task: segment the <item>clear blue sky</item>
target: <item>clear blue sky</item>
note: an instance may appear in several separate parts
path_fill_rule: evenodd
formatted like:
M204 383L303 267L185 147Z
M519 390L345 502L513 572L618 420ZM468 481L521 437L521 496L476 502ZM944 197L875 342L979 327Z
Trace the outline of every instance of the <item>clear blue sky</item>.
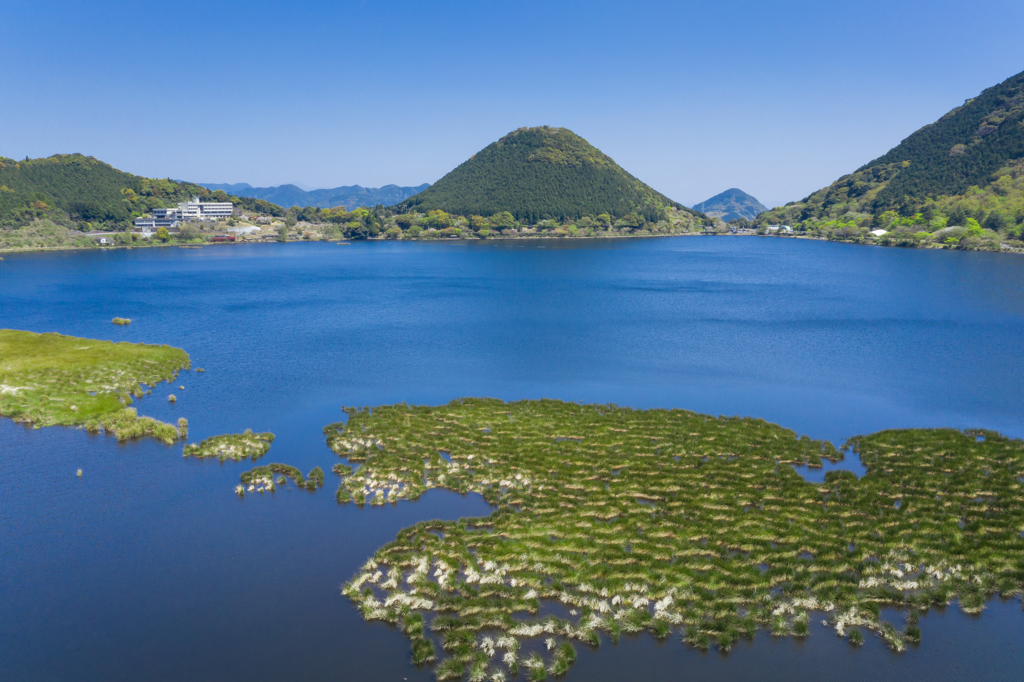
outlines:
M135 174L206 182L297 183L312 187L432 183L472 154L516 127L546 124L570 128L607 153L630 172L678 201L691 205L735 185L771 206L800 198L888 150L903 138L981 91L1024 69L1024 1L973 1L756 2L733 0L708 2L600 1L439 2L208 0L196 2L0 0L0 155L19 158L81 151Z

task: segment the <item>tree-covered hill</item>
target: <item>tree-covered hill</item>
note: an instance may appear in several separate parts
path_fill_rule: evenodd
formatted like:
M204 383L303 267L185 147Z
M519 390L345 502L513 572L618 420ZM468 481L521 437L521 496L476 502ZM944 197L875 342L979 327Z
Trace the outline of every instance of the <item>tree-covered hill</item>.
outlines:
M132 218L150 212L153 208L173 206L194 196L207 200L229 200L229 195L223 192L213 192L197 184L161 179L150 179L123 172L97 159L79 154L62 154L44 158L18 161L0 156L0 230L16 230L39 220L46 220L71 229L122 229L128 226ZM283 216L283 209L266 201L230 197L248 210Z
M732 188L709 199L693 206L694 209L712 217L719 218L725 221L729 221L740 218L750 220L768 209L755 198L738 188Z
M937 243L999 248L999 243L1019 238L1024 217L1024 71L987 90L911 135L890 151L804 199L759 215L756 222L760 225L783 223L793 225L800 231L832 238L863 239L868 229L885 229L892 233L884 240L923 244Z
M668 208L689 211L643 183L618 166L612 159L569 130L544 126L516 130L488 146L449 173L431 187L399 204L398 210L425 212L439 209L451 214L489 216L508 211L516 220L534 222L544 219L564 220L606 214L617 219L633 213L652 223L663 219Z

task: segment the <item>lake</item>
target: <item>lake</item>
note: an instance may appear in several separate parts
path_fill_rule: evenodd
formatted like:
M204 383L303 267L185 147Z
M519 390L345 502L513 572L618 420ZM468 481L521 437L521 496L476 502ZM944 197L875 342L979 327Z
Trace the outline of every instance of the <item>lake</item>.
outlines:
M135 404L140 413L168 421L188 417L191 441L248 428L278 434L266 461L328 470L337 459L324 444L323 425L342 419L342 407L400 402L438 404L463 396L560 399L760 417L838 445L848 437L894 427L982 427L1024 438L1020 385L1024 385L1024 258L1015 255L892 249L754 236L558 241L273 244L5 255L0 264L0 327L183 347L206 373L186 372ZM427 518L455 518L490 513L482 498L432 490L417 502L363 509L334 503L335 476L315 495L293 489L239 499L231 490L251 464L183 459L181 444L126 443L68 428L34 430L0 418L0 678L72 680L198 679L434 679L429 669L411 666L407 639L384 624L365 622L340 589L370 554L403 527ZM1024 674L1024 620L1020 600L993 601L979 617L964 616L955 606L922 617L923 643L894 655L873 635L857 650L818 624L806 642L759 635L725 656L643 636L581 652L567 679L832 679L1020 679ZM111 325L115 315L134 320L128 328ZM852 458L840 466L863 471Z

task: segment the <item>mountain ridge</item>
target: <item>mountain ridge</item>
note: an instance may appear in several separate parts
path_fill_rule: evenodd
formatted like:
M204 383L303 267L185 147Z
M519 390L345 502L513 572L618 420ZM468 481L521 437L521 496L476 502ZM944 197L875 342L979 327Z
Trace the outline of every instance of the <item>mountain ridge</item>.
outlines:
M390 184L377 188L354 185L325 189L305 190L293 184L287 184L269 187L254 187L246 183L225 184L211 183L197 183L211 190L221 190L237 196L261 199L285 207L297 206L302 207L333 208L343 206L348 210L361 206L373 206L379 204L391 206L427 189L430 185L426 183L416 186L401 186Z
M800 201L765 212L756 218L756 225L787 224L808 235L852 242L879 238L882 243L994 249L1021 247L1016 241L1007 246L1006 240L1021 240L1024 223L1024 71L993 86L908 136L894 148Z

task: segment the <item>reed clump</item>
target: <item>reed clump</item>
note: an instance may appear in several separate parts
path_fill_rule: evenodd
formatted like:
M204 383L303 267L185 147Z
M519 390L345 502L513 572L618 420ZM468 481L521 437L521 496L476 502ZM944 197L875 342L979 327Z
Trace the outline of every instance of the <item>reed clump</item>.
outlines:
M222 461L229 459L236 461L247 459L254 461L262 457L268 452L275 437L273 433L268 432L260 433L254 433L250 428L241 434L227 434L210 437L200 442L186 445L184 449L184 456L200 458L217 457Z
M131 319L127 318L115 317L112 321L113 324L122 326L131 325Z
M279 463L272 463L265 465L259 466L241 474L240 479L243 487L250 486L249 492L252 486L258 486L262 485L264 489L275 490L277 485L284 485L287 477L292 479L297 487L312 491L323 485L324 473L320 467L314 467L305 478L299 469L293 466ZM274 474L280 476L275 483Z
M440 634L443 652L434 663L438 678L480 674L480 655L511 677L523 668L528 678L564 674L574 659L562 644L600 644L600 633L616 642L621 633L649 632L659 637L684 629L686 644L707 650L713 643L723 652L761 627L778 636L810 636L809 615L822 613L836 633L857 644L869 630L898 652L921 636L913 614L904 633L879 619L882 607L916 610L957 600L964 611L982 609L987 596L1021 594L1024 570L1024 443L988 431L980 441L971 433L945 429L888 431L852 439L842 450L758 419L715 417L679 410L645 410L544 400L513 402L464 398L436 408L396 405L349 411L349 422L324 428L331 449L358 467L339 465L338 501L377 504L416 498L431 487L480 494L496 508L491 517L416 523L380 549L343 589L366 618L400 625L415 647L425 628ZM838 460L852 447L868 470L861 479L848 472L830 472L822 483L807 483L791 465L820 466L825 459ZM537 618L541 601L558 602L570 616Z
M172 444L179 439L180 435L178 429L171 425L145 416L139 417L135 408L125 408L120 411L103 415L97 418L86 421L82 426L88 431L94 433L105 432L115 435L119 441L123 441L145 437L151 437L167 444Z

